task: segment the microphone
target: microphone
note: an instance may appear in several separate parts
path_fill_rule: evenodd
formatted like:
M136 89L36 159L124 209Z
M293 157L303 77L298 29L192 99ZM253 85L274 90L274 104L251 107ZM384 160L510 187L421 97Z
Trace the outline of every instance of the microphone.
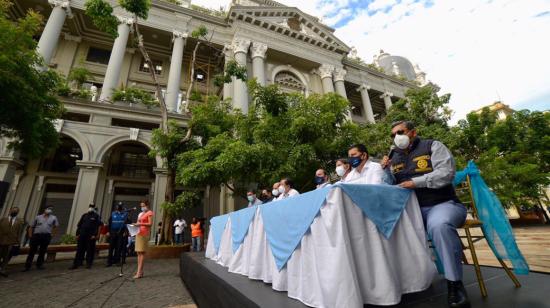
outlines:
M133 211L138 209L135 207L127 209L123 210L127 212Z

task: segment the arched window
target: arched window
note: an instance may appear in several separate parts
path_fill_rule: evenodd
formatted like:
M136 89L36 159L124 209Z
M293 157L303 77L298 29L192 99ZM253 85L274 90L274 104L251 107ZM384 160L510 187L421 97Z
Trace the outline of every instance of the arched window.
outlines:
M306 87L300 79L294 74L290 72L286 71L280 71L275 77L274 81L280 88L283 92L290 93L298 93L305 94Z
M43 158L41 164L41 170L45 171L63 173L78 173L79 169L76 164L76 160L82 160L82 151L80 147L76 141L69 137L65 136L61 136L59 145L55 151L51 154Z

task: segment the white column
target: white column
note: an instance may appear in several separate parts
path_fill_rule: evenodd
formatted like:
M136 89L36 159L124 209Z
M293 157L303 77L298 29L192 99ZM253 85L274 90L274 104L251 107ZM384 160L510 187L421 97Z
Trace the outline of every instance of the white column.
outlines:
M265 86L266 82L265 73L265 57L267 49L267 45L262 43L253 42L251 48L251 52L253 71L253 77L255 77L260 85Z
M115 40L111 53L106 72L100 97L100 101L110 101L114 89L118 86L118 82L120 77L120 73L125 53L131 25L135 21L131 18L117 16L120 22L118 26L118 36Z
M389 110L392 105L391 96L393 96L393 93L386 91L379 97L382 98L383 98L385 106L386 111L390 111Z
M334 82L336 93L343 97L347 100L347 96L345 86L345 76L347 73L346 69L338 68L334 70Z
M182 60L185 44L185 40L187 37L187 33L183 33L175 30L173 32L173 47L170 68L167 87L166 97L165 101L169 112L177 112L177 104L180 91L181 74L182 66Z
M376 122L375 121L371 103L368 91L370 88L370 86L364 83L359 87L358 86L357 91L360 92L362 100L363 108L365 111L367 122L372 124Z
M232 82L228 83L224 83L223 88L223 99L229 99L233 97L233 90L234 84L232 78ZM232 45L229 44L225 44L223 50L225 58L225 67L233 58L233 49Z
M246 82L243 81L237 78L234 81L233 106L240 109L244 114L248 114L248 92ZM247 67L247 57L248 49L250 45L250 41L245 39L235 38L232 43L234 52L234 56L237 63L241 66Z
M68 223L67 230L67 234L75 234L80 217L87 211L89 204L94 203L100 171L103 166L103 163L85 162L77 162L77 164L80 168L75 192L71 211Z
M44 60L44 65L47 66L50 62L57 44L64 23L67 16L72 17L69 0L47 0L54 7L48 19L37 46L37 52L41 55Z
M324 94L330 93L334 93L334 88L332 76L334 70L334 66L325 64L324 64L319 67L319 72L322 82L323 90Z

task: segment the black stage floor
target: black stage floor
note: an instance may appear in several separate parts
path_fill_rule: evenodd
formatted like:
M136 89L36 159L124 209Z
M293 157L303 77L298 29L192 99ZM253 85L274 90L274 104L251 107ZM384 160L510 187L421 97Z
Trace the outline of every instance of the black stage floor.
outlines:
M237 274L229 273L227 269L204 257L204 253L183 253L180 260L180 275L196 303L200 308L207 307L256 307L281 308L308 307L298 301L287 297L287 293L274 291L271 286L260 281L251 280L244 276ZM526 276L517 276L523 287L516 289L502 268L483 267L482 272L489 295L485 300L481 296L474 271L472 266L465 266L464 281L473 308L481 307L486 308L537 308L550 307L550 274L532 273ZM405 295L400 304L392 307L411 307L418 308L447 307L446 300L446 282L441 278L437 278L433 283L431 288L423 292ZM378 307L369 305L364 307Z

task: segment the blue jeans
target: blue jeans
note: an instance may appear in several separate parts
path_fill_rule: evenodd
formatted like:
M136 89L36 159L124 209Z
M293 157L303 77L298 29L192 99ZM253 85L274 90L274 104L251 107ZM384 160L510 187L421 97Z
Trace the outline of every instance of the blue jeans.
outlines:
M192 237L192 251L197 251L195 252L201 251L201 238L199 237Z
M463 225L466 218L467 211L464 205L451 200L429 207L421 207L422 214L425 227L440 260L444 270L445 279L452 281L457 281L462 280L462 245L456 229Z
M175 244L182 244L183 238L183 233L181 234L175 234Z

